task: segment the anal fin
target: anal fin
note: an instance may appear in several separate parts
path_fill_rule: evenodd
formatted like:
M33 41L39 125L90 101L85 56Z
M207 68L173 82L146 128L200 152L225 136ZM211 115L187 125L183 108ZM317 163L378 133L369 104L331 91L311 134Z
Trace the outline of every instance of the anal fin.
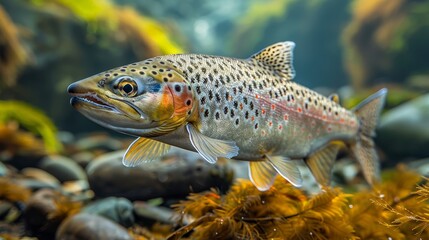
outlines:
M249 176L252 183L256 186L258 190L263 191L270 189L274 182L274 180L277 174L277 172L271 164L267 161L249 161Z
M331 176L334 163L339 150L341 146L339 143L331 142L325 147L317 151L308 157L305 162L309 168L315 179L320 185L324 186L328 186L330 183Z
M131 143L123 157L122 161L123 165L129 167L133 167L143 163L150 162L159 159L169 151L170 145L164 143L149 139L145 138L138 138L133 142Z
M222 157L227 158L231 158L238 155L239 149L234 141L229 141L216 139L206 136L201 133L191 124L187 124L186 128L189 134L190 140L192 144L197 151L204 159L210 163L214 164L218 160L216 159Z
M360 141L356 142L355 144L351 145L350 149L360 164L362 168L364 176L368 183L372 185L380 180L380 172L379 159L374 146L372 139L364 135L360 137Z
M281 176L287 180L293 185L296 187L301 187L302 185L302 177L297 165L297 160L291 160L286 158L282 156L272 156L266 155L266 157L271 164L274 168Z

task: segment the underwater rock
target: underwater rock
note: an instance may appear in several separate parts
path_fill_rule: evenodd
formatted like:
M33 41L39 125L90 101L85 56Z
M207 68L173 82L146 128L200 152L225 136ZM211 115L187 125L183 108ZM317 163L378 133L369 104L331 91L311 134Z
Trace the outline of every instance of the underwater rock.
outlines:
M63 144L73 144L76 140L74 134L70 132L66 131L58 131L57 133L57 137L59 141Z
M429 94L427 94L390 110L382 116L378 131L376 142L377 144L389 158L389 160L384 163L391 166L395 164L399 161L408 158L423 158L429 156L429 129L428 125L429 121ZM397 161L389 161L391 159Z
M83 152L79 152L71 156L71 160L72 159L79 165L84 169L85 169L90 162L95 158L95 154L89 151L81 151Z
M32 190L33 191L37 191L43 189L59 189L60 187L60 185L46 182L35 179L16 179L16 184Z
M7 175L8 173L8 169L1 161L0 164L0 177L3 177Z
M429 176L429 158L423 158L425 159L421 159L408 162L406 164L409 169L415 171L421 175L427 177Z
M186 215L181 215L169 208L160 206L155 206L143 201L136 201L133 203L134 207L134 211L138 219L147 222L147 221L154 222L171 224L175 225L178 221L181 217L183 223L188 224L194 220L193 218Z
M21 210L15 205L10 202L6 201L0 201L0 221L11 223L17 220L21 215ZM1 226L0 228L1 230Z
M75 162L69 158L57 155L52 155L44 157L38 167L53 175L61 182L86 179L86 175L83 169Z
M24 168L21 172L22 175L27 178L34 179L47 184L51 186L59 186L60 184L59 180L55 178L55 177L43 170L35 168Z
M112 138L106 134L93 134L79 139L76 143L76 148L80 150L81 151L102 150L109 152L119 150L123 148L123 146L122 142L117 139Z
M186 196L191 192L198 192L216 187L224 191L228 189L231 183L233 176L233 172L227 164L218 164L212 165L201 159L198 154L174 148L163 160L137 166L131 168L123 166L122 161L123 151L116 152L103 155L89 164L87 170L89 183L96 197L103 197L112 196L123 197L133 200L145 200L159 197L170 198L178 198Z
M62 190L66 193L74 194L78 194L82 196L80 197L85 197L83 196L89 197L93 196L92 191L90 191L89 185L87 180L77 180L75 181L68 181L63 183L62 186Z
M24 155L20 155L18 154L13 156L5 162L6 164L11 166L19 170L29 167L32 168L37 168L41 161L46 155L36 154L32 153L30 154Z
M59 223L54 221L49 221L49 215L56 211L56 206L54 202L55 194L54 190L48 189L42 189L33 194L29 201L26 209L24 214L26 227L30 232L39 238L44 239L53 239L54 236Z
M354 180L355 180L358 175L360 171L357 162L349 158L344 158L336 161L336 162L333 169L333 180L337 183L345 185L348 184Z
M96 214L102 216L115 222L125 227L130 227L135 223L135 219L133 213L133 205L128 199L122 198L111 197L103 199L94 202L86 206L82 211L82 212L90 214Z
M248 162L242 161L229 161L229 164L232 169L234 172L234 178L241 178L248 179L249 177L249 173L248 166L249 166Z
M125 240L129 240L133 239L128 233L126 229L110 220L103 217L97 215L93 215L85 213L80 213L69 218L64 221L59 228L56 234L56 240L79 240L83 239L87 240L110 239Z

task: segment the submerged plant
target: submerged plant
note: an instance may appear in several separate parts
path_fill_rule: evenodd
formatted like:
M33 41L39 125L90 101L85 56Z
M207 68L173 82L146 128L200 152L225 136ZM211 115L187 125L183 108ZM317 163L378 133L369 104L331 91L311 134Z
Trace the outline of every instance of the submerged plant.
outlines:
M0 180L0 200L6 200L12 202L27 202L31 195L31 191L28 189L12 182L12 181L6 178L1 177Z
M129 234L136 240L164 240L171 233L172 227L171 225L165 224L156 223L149 229L136 225L128 229Z
M281 178L277 178L272 189L264 192L257 190L250 181L242 180L235 184L225 196L220 196L218 192L214 190L201 194L193 194L187 199L174 207L183 214L188 214L195 218L195 221L179 230L170 236L170 239L177 239L189 231L194 230L191 234L191 238L202 239L216 238L221 239L266 239L270 238L287 239L354 239L353 230L344 217L344 210L347 202L346 195L337 189L329 189L311 198L307 198L303 192L289 184Z
M381 239L429 239L429 208L428 204L429 194L429 183L419 186L422 177L414 173L401 168L384 174L384 182L367 191L351 194L345 194L339 189L329 188L314 196L309 197L301 190L294 187L286 182L281 178L277 178L273 188L265 192L259 192L248 180L239 180L226 195L220 195L217 190L191 195L187 199L174 206L178 213L184 216L193 217L193 221L170 235L168 239L179 239L188 234L190 239Z
M419 239L429 239L429 207L428 203L429 195L429 186L427 179L423 179L426 183L419 185L422 179L416 175L401 169L391 174L396 178L396 179L381 186L379 191L380 193L377 198L372 198L371 201L376 207L381 209L382 214L379 220L380 224L381 224L390 230L389 231L403 236L403 239L409 239L412 237ZM397 237L393 239L402 239Z
M44 145L42 141L34 136L32 133L25 131L19 129L19 124L15 122L1 123L0 121L0 151L2 151L3 156L9 157L17 155L25 155L29 154L38 155L43 155L46 153Z
M428 25L429 1L383 0L375 0L371 1L363 0L354 0L352 7L352 16L351 20L343 32L343 41L345 53L345 64L352 81L354 88L361 89L369 86L370 81L382 78L383 81L403 82L409 77L415 74L427 74L427 66L423 57L428 54L427 44L429 37Z
M68 217L72 216L76 214L81 210L82 206L82 202L76 201L73 200L59 193L56 193L53 199L55 207L55 211L51 212L48 216L48 220L55 222L61 222Z
M89 29L89 33L94 32L107 32L109 36L113 36L120 41L130 41L133 48L137 56L141 58L158 55L180 53L184 51L172 38L165 27L159 22L143 15L131 8L118 6L112 1L104 0L32 0L30 1L37 6L50 7L59 7L67 11L81 21L88 23ZM145 50L143 56L141 49Z
M37 136L40 136L43 140L45 149L49 153L56 153L62 150L62 145L58 140L56 134L56 128L51 120L44 114L39 110L29 105L22 102L16 101L0 101L0 125L5 125L11 122L16 122L18 126L29 131ZM27 137L22 141L31 139ZM25 143L23 146L26 147Z

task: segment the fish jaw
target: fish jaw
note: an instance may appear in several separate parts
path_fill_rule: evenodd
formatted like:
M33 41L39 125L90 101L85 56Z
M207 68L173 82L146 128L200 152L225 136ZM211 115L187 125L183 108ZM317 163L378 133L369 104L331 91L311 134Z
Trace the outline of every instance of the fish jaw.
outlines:
M125 101L108 95L108 92L103 89L98 83L97 74L96 76L81 80L76 82L69 85L67 91L72 97L70 101L71 105L79 111L86 111L103 112L118 115L124 115L131 119L138 120L144 120L145 116L137 109L129 104Z
M72 106L82 114L91 120L103 126L111 129L117 131L132 135L142 135L154 128L156 128L158 124L154 122L143 112L130 102L118 98L102 88L103 87L98 86L96 77L92 77L75 82L68 87L68 93L72 96L70 102Z
M102 111L108 113L118 114L122 114L119 110L112 105L108 103L101 98L96 95L98 94L92 93L80 94L76 94L70 93L72 94L72 98L70 100L70 104L75 108L80 111L85 110L91 110Z

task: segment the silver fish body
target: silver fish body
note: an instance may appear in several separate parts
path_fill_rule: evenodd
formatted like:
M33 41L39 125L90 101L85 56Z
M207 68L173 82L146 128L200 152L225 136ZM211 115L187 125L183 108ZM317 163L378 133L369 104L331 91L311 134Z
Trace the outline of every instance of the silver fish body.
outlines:
M249 172L251 180L261 190L268 190L277 172L298 187L302 180L293 160L305 160L318 181L323 185L329 183L330 171L339 147L336 142L341 141L347 144L363 166L365 175L371 184L377 177L377 157L373 149L372 137L377 119L387 90L381 90L352 111L344 109L338 103L292 81L295 74L292 64L292 51L295 45L291 41L273 45L247 59L240 59L194 54L170 55L157 57L108 71L71 85L69 92L75 95L83 96L85 86L95 82L102 83L102 91L91 89L105 104L109 105L109 98L122 97L122 101L126 103L145 120L153 118L152 125L157 126L150 130L138 128L138 121L128 123L130 128L115 129L111 120L108 125L96 117L88 116L103 125L125 133L143 137L130 146L124 158L124 164L131 166L142 162L144 158L154 159L168 151L168 144L198 152L209 162L214 163L218 157L223 157L249 161L250 168ZM111 81L110 87L104 86Z
M235 141L240 150L239 155L233 159L246 160L261 160L267 152L277 155L284 155L294 159L303 158L333 140L352 140L357 136L358 128L358 121L356 116L333 101L309 89L299 85L292 81L284 81L284 77L280 76L255 60L254 61L190 54L184 55L163 56L154 59L151 64L158 62L169 62L176 68L180 69L194 91L198 104L201 133L216 139L231 140ZM188 133L181 131L185 136L180 137L184 139ZM193 148L191 147L179 146L183 148Z

